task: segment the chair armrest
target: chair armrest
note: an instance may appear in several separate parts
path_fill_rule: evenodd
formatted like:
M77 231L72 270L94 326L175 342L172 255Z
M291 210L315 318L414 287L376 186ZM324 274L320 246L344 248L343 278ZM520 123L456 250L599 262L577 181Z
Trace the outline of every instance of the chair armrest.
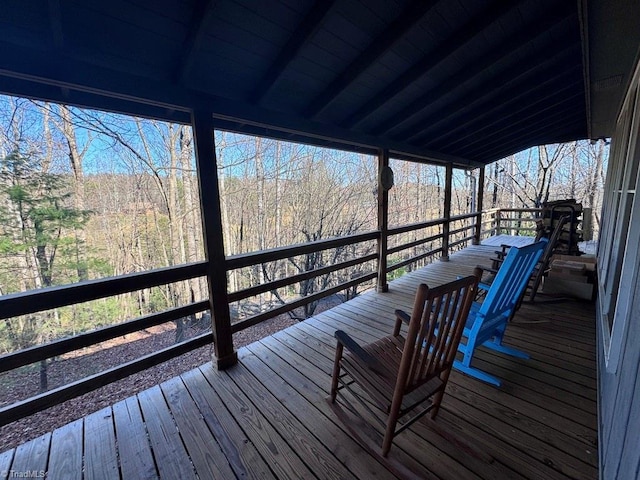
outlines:
M396 320L393 332L394 337L400 335L400 330L402 323L409 325L410 323L410 315L399 309L395 309Z
M496 274L498 271L498 269L486 266L480 265L475 266L480 269L484 272L492 273Z
M374 357L367 352L351 337L345 332L341 330L337 330L334 335L338 342L364 363L367 367L379 374L385 375L384 369L381 363Z
M410 321L410 315L405 312L405 311L398 309L396 309L395 312L397 318L401 320L406 324L409 325Z

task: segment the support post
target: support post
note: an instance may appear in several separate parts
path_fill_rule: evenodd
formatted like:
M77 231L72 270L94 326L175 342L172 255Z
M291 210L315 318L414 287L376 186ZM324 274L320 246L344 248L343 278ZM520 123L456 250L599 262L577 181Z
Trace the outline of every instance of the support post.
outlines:
M483 218L483 213L482 215L483 207L484 190L485 178L485 168L483 165L479 170L479 176L477 184L477 197L476 206L478 214L476 220L474 239L473 244L478 246L481 242L481 238Z
M389 151L385 149L380 149L378 153L378 175L377 198L378 226L379 236L377 242L378 265L377 288L377 292L388 292L387 273L388 228L388 188L385 188L384 182L382 176L389 166Z
M442 244L442 248L441 261L449 261L449 243L451 210L452 188L453 164L449 162L446 166L445 185L444 212L443 219L444 217Z
M197 110L192 113L192 122L195 144L196 169L198 173L205 254L207 265L207 276L215 358L213 359L218 369L223 370L237 363L237 354L234 350L231 326L231 319L228 301L226 260L224 250L223 231L214 137L213 120L210 112L203 110Z

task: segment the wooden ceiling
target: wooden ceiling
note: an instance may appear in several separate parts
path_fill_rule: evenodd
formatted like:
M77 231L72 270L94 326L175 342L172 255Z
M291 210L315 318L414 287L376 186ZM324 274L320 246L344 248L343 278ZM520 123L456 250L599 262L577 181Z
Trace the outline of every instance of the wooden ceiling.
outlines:
M485 164L531 146L590 137L591 111L586 1L560 0L98 0L4 0L0 17L0 92L186 122L192 109L209 109L221 128L365 150L388 148L397 155L452 162L461 167ZM626 55L633 58L638 49L632 38ZM603 133L611 124L599 117ZM605 79L613 75L606 69L598 74ZM616 82L621 90L627 71Z

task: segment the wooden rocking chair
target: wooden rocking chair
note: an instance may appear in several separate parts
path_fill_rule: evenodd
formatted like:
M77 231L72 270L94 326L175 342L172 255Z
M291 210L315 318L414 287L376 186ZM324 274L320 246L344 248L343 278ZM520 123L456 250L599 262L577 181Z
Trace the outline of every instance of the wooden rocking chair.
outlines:
M356 438L374 453L377 448L360 435L369 422L361 422L363 429L355 429L336 401L337 392L347 388L350 395L341 394L340 399L352 414L362 418L354 402L350 402L347 398L355 397L359 406L371 416L379 420L385 432L382 444L382 457L388 456L394 437L429 411L432 419L437 415L467 316L477 288L478 278L473 275L435 288L422 284L418 288L411 317L401 310L396 310L396 321L393 334L368 345L361 346L347 334L340 330L336 331L337 346L331 387L330 404ZM405 338L401 333L402 323L408 324L408 331Z

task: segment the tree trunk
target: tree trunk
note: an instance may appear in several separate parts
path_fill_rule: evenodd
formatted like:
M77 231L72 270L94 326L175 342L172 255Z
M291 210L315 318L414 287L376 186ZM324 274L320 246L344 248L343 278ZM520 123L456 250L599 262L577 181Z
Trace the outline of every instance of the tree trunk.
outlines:
M258 241L257 250L262 251L266 248L266 242L265 238L266 234L265 189L264 153L262 150L262 141L261 137L255 137L255 158L256 170L257 192L257 239ZM258 284L265 284L264 265L256 265ZM264 301L264 293L258 295L259 308L262 312L265 308Z
M67 106L60 105L60 112L62 120L62 129L68 148L68 154L74 178L73 184L74 200L74 207L77 212L85 212L85 187L82 161L87 149L88 143L82 152L79 151L76 136L75 128L71 118L71 114ZM76 256L78 281L83 281L88 280L88 274L86 252L86 234L83 227L79 227L75 229L76 244Z

